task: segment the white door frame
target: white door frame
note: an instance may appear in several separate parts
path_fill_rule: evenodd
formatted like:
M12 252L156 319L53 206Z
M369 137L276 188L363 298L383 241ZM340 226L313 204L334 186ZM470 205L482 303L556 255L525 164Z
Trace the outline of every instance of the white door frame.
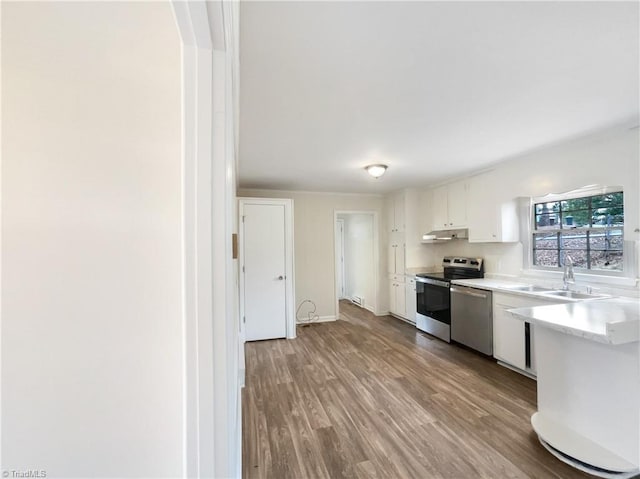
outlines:
M244 342L246 336L244 316L245 316L244 260L244 237L242 225L245 205L249 204L272 205L281 205L285 207L285 276L286 316L286 335L287 339L292 339L296 337L295 299L294 254L293 227L293 199L239 197L239 242L238 247L240 271L240 301L241 337Z
M336 221L336 236L335 240L336 242L334 250L335 250L336 278L336 288L339 299L345 298L345 294L346 290L345 285L345 277L344 254L344 220L339 218ZM339 249L337 244L338 240L342 245ZM339 251L342 253L341 257L337 256ZM342 285L342 290L338 289L338 285ZM340 232L338 235L338 225L340 225Z
M202 2L182 2L173 0L172 4L182 43L182 94L183 116L182 120L183 138L182 176L183 186L183 292L184 421L184 454L183 477L201 477L215 474L214 411L213 340L206 341L205 336L210 334L212 339L213 298L211 217L212 193L212 117L213 49L206 5ZM201 174L203 182L197 181Z
M235 143L233 136L236 127L233 108L235 56L236 52L238 5L220 0L194 1L170 0L181 41L182 67L182 132L183 136L182 169L183 329L183 478L241 477L241 417L238 380L239 328L234 299L236 288L231 236L236 218Z
M336 255L336 247L335 243L338 215L362 214L373 216L373 258L374 286L375 295L374 302L374 314L379 316L380 306L380 292L379 269L380 260L379 253L379 224L377 211L371 210L334 210L334 219L333 223L334 227L334 259ZM338 282L337 277L338 272L335 267L335 260L334 262L335 306L335 318L339 320L339 293L337 287Z

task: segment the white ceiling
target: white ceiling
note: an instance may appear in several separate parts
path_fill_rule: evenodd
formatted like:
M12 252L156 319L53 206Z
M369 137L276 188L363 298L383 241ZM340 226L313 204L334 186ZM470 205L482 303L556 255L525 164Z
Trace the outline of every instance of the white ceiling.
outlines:
M471 171L536 148L620 124L638 122L639 109L639 3L600 2L242 2L240 20L240 146L239 177L241 187L300 190L381 193L409 186L427 185ZM362 167L378 161L390 165L387 174L379 180L370 179Z

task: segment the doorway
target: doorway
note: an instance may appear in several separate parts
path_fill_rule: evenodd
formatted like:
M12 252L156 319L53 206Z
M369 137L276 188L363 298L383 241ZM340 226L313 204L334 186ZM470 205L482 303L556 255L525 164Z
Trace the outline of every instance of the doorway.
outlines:
M336 226L335 231L336 235L335 240L335 250L336 286L338 300L345 299L345 273L344 250L344 226L345 220L339 217L336 221Z
M377 213L372 211L336 211L334 225L335 250L336 317L339 318L340 310L339 311L340 300L348 300L376 314L378 307L379 290L378 285L378 230Z

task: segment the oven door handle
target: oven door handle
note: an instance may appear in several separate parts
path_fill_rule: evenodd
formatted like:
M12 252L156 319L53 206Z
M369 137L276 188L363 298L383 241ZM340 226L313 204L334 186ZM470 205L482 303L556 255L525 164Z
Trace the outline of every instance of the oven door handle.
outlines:
M416 277L416 281L421 283L439 286L447 288L451 285L447 282L429 278Z
M453 294L454 293L462 294L479 298L485 299L488 297L487 294L471 291L467 289L462 289L454 287L451 287L450 290Z

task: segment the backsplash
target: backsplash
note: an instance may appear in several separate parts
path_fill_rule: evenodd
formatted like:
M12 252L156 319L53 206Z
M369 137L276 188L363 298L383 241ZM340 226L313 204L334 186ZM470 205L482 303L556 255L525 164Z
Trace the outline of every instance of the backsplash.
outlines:
M421 244L415 248L407 249L407 267L431 266L440 264L443 257L447 255L473 257L482 257L485 261L485 273L512 276L518 276L522 274L523 262L523 252L521 243L470 243L465 240L454 240L449 243L441 244Z

